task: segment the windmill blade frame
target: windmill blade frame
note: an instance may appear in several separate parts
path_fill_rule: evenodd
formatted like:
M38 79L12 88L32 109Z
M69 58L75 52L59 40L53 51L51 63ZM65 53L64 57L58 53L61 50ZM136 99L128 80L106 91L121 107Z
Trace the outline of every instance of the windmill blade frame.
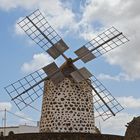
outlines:
M33 12L33 13L28 16L25 17L25 18L18 22L19 25L30 38L46 52L53 58L55 59L61 55L67 60L67 57L63 54L69 47L67 45L57 33L51 26L41 12L40 12L38 8L37 10Z
M100 81L85 68L80 68L82 69L77 69L76 71L71 73L71 75L76 82L79 82L86 81L86 83L92 88L94 95L93 93L93 98L94 106L99 115L97 116L101 116L104 121L108 119L113 116L114 116L119 112L123 110L123 108L119 103L111 94Z
M77 60L81 59L84 63L86 63L106 53L122 45L123 44L124 44L129 41L123 34L123 33L119 31L114 27L112 27L108 29L107 30L100 34L96 37L90 41L88 42L80 48L79 49L75 51L75 53L77 56L78 57L73 60L73 62L79 61Z
M111 115L115 116L118 113L124 109L121 105L106 88L97 78L93 75L90 79L92 87L94 88L93 98L94 104L94 106L99 115L100 116L101 116L103 120L107 120L109 118L113 116ZM106 105L107 103L107 107Z
M42 83L47 76L45 72L41 69L38 70L30 74L15 82L5 87L6 92L7 92L10 97L14 102L19 109L21 110L26 107L25 106L29 105L36 100L41 96L42 96L43 92L42 94L44 88L44 84ZM39 84L35 84L39 82L40 82Z
M52 82L56 85L62 81L63 81L64 77L64 76L58 67L55 62L53 62L49 64L41 69L38 70L26 76L10 85L8 85L5 89L11 98L11 99L21 111L23 109L27 106L29 106L43 94L44 85L43 82L48 79L52 80ZM43 93L40 93L41 92Z

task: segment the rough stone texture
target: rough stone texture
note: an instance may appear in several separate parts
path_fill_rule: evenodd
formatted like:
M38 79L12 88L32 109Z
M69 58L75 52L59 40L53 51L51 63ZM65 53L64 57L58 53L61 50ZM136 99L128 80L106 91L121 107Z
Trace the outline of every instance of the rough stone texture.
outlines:
M125 135L125 140L140 140L140 116L138 117L134 117L132 121L129 123L128 122L127 129Z
M93 102L92 90L91 89L84 81L78 84L73 81L72 78L65 78L61 83L56 86L49 80L45 81L45 86L43 98L42 113L40 123L40 132L78 132L95 133L95 128Z
M124 137L123 136L109 135L101 135L86 133L33 133L31 134L17 134L5 137L0 137L0 140L124 140Z

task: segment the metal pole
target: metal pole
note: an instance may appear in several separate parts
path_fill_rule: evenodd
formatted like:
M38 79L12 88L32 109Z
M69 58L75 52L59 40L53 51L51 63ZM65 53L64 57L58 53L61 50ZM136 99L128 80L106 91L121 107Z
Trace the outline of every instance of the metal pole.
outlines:
M3 129L2 133L4 133L4 118L2 116L2 129Z
M6 108L4 111L4 136L6 136Z
M3 128L3 119L2 117L2 121L1 124Z
M101 133L101 128L100 119L99 121L99 129Z

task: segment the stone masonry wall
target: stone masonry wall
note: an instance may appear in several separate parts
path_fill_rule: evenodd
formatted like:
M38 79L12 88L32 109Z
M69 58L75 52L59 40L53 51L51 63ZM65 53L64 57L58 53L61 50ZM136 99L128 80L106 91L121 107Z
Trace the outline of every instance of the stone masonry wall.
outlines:
M140 116L138 117L134 117L132 121L128 123L127 128L125 135L125 140L140 140Z
M45 81L45 86L43 100L42 109L42 113L40 123L40 132L79 132L94 133L95 131L94 115L92 90L91 89L86 83L87 82L82 82L79 84L75 83L72 79L66 78L57 86L56 86L49 80Z

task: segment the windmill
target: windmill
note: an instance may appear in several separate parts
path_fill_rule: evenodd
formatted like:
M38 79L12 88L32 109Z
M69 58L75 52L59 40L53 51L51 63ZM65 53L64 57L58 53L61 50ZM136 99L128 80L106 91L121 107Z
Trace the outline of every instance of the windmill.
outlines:
M43 15L38 9L28 16L27 16L18 23L20 26L31 39L54 59L57 59L60 55L66 60L59 68L55 62L54 62L42 68L9 85L5 88L11 99L15 103L17 107L21 110L28 106L34 107L30 105L41 96L43 95L42 110L41 114L40 127L40 132L88 132L95 133L95 127L94 118L100 116L104 120L114 116L124 108L118 103L118 102L104 86L95 76L91 74L87 68L83 67L79 69L74 63L81 59L85 63L86 63L100 56L125 43L129 40L120 32L114 27L109 28L95 38L88 42L77 50L76 49L75 53L77 57L73 59L68 57L64 54L69 48L67 44L63 40L51 26ZM95 114L99 114L96 117Z

